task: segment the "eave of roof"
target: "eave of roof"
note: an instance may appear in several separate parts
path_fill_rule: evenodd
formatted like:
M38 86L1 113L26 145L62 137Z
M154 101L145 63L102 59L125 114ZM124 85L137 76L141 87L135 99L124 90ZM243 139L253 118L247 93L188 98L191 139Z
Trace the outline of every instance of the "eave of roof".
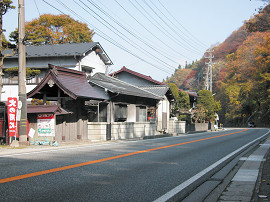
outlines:
M122 72L126 72L134 75L141 78L149 81L154 83L158 85L166 85L163 83L153 79L149 76L144 75L140 73L133 71L129 69L124 66L121 69L109 75L109 76L113 76L117 74Z
M163 85L165 86L157 85L152 85L150 86L139 86L139 88L146 90L150 92L159 96L165 96L169 99L167 100L174 101L175 99L175 98L172 93L170 88L168 87L170 86Z
M179 89L179 92L182 91L187 93L191 96L196 97L200 97L194 92L190 92L182 90L184 89Z
M66 94L73 99L77 99L79 97L83 98L87 98L100 100L104 100L107 98L101 94L94 89L87 81L85 73L52 65L48 64L50 69L49 71L43 79L33 90L28 93L27 92L27 97L30 98L34 96L36 94L47 84L50 79Z
M30 46L26 46L26 58L55 57L59 57L78 56L83 56L90 51L96 46L97 46L101 49L100 56L106 65L111 65L113 64L109 57L99 43L100 42L89 42L85 43L76 43L62 44L44 45L36 46L32 45ZM3 54L7 54L12 52L12 50L8 49L3 51ZM18 58L18 54L15 54L15 55L6 58Z
M60 115L69 114L73 112L69 112L69 111L62 108L58 105L27 105L27 113L31 114L48 113L52 113L56 115Z
M138 87L133 85L117 79L106 75L102 73L97 73L89 79L89 82L102 88L106 89L111 92L113 93L117 93L125 95L129 95L138 97L142 97L154 99L159 100L163 99L163 97L144 90Z

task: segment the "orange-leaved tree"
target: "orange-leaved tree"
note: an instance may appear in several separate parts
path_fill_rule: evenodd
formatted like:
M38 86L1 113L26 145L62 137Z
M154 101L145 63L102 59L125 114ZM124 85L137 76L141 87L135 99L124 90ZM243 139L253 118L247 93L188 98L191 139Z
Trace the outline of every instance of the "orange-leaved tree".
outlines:
M74 19L67 15L62 15L43 14L38 18L26 23L25 28L28 35L26 42L25 40L26 45L37 45L56 44L71 43L92 42L92 38L94 34L94 31L88 28L87 24L78 21ZM17 43L18 39L18 30L14 30L10 35L10 40Z
M242 46L240 46L236 52L227 56L226 67L226 78L220 82L220 86L219 86L226 98L222 100L224 106L226 106L226 116L227 120L234 123L239 122L243 123L243 117L245 117L244 121L248 121L257 114L257 118L262 122L269 122L270 111L269 107L270 105L270 90L269 92L270 85L270 32L256 32L249 36Z

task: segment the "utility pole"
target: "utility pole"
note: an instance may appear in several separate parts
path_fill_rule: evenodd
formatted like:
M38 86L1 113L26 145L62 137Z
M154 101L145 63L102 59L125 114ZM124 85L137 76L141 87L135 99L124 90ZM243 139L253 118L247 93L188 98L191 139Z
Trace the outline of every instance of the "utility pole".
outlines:
M212 59L214 58L213 51L214 50L210 49L206 51L207 55L204 57L207 59L209 59L208 63L204 63L207 64L207 70L205 82L205 88L206 90L210 90L212 93L212 67L213 61Z
M1 11L0 16L0 58L1 56L0 61L0 100L1 102L2 86L2 76L3 72L2 74L3 66L3 59L4 61L2 54L2 38L3 30L2 26L3 20L2 22L3 16L6 12L6 9L5 9L3 0L0 0L0 13Z
M28 145L27 138L27 113L26 92L26 57L24 41L25 33L25 23L24 4L24 0L18 0L18 18L19 16L18 23L18 34L19 32L18 39L18 63L19 69L18 67L19 83L18 91L19 93L18 110L22 111L21 112L19 124L19 141L20 145Z

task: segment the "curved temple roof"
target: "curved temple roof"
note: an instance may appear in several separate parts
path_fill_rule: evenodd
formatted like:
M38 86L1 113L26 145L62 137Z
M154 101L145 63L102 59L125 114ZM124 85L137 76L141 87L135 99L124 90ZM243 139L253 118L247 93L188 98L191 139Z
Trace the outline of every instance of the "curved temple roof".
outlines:
M61 67L56 66L49 64L50 71L49 69L49 71L44 78L33 90L28 93L27 92L27 97L30 98L37 96L35 95L40 95L40 90L41 92L43 88L48 87L51 83L51 85L55 85L67 95L73 99L77 99L78 97L85 98L101 100L105 100L107 98L106 97L94 89L87 81L85 73Z

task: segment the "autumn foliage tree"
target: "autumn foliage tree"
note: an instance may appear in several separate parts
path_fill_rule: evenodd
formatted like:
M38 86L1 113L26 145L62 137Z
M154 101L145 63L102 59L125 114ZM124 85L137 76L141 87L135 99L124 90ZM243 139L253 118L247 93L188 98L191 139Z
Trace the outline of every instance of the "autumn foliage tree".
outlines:
M197 102L199 106L205 110L205 115L204 120L208 122L211 122L215 120L215 113L219 111L220 109L220 103L217 101L215 101L214 97L212 92L208 90L200 90L198 93L199 99L198 97L198 102Z
M175 98L175 101L173 105L172 114L182 120L186 120L188 118L187 115L181 115L181 110L186 110L190 108L190 101L188 93L184 91L179 91L178 87L173 83L169 83L169 86Z
M265 32L270 30L270 4L268 4L265 8L261 10L259 14L255 17L246 22L245 26L248 32Z
M249 36L242 46L234 53L227 56L226 65L226 77L223 82L220 82L220 93L223 93L222 103L226 119L231 123L240 125L252 119L260 120L260 122L269 123L270 112L269 108L270 104L270 90L269 92L270 84L270 32L257 32Z
M28 35L26 42L25 40L26 45L37 45L56 44L71 43L92 42L92 38L94 34L94 31L88 28L87 24L78 21L73 19L67 15L60 15L44 14L38 18L26 23L25 28ZM14 30L10 35L10 40L17 43L18 39L18 30Z

